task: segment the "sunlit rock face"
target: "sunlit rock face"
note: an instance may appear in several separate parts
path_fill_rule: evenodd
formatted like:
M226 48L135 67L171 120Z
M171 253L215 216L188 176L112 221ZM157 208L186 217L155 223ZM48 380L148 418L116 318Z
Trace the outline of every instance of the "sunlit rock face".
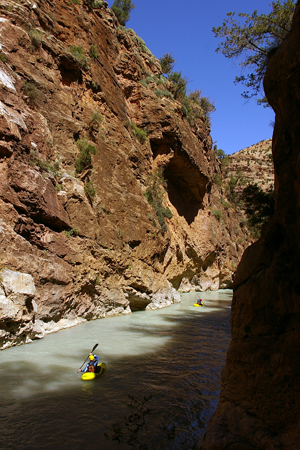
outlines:
M299 236L300 222L300 66L300 6L295 12L291 33L269 61L264 83L266 95L276 114L276 119L273 140L273 154L275 166L275 180L276 202L275 214L259 241L247 249L238 268L235 280L231 322L232 328L232 339L222 375L222 386L219 405L198 447L207 450L239 449L296 450L300 449L300 355L300 240Z
M168 83L162 76L160 64L134 32L121 26L105 1L95 10L85 1L78 5L65 1L0 1L0 41L1 47L0 70L0 242L1 268L31 276L36 289L33 300L36 306L34 311L23 313L28 327L20 334L21 318L17 315L13 324L7 324L10 319L0 312L0 321L3 332L0 337L0 347L18 344L77 323L114 314L126 314L139 309L161 308L179 300L178 292L231 287L236 266L249 240L240 226L241 218L235 215L232 207L223 206L221 194L213 180L220 170L213 151L209 127L204 115L189 121L180 103L164 93L168 93L159 82ZM159 218L144 194L158 171L166 181L159 179L162 207L169 210L168 217ZM77 143L83 141L96 147L91 155L92 163L75 172L79 151ZM139 129L147 136L142 140ZM0 281L1 295L5 288Z

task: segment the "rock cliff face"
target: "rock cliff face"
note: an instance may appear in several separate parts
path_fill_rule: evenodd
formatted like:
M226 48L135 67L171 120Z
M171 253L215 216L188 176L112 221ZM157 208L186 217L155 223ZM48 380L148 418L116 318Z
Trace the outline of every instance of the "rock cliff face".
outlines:
M229 164L227 170L226 179L229 180L231 176L237 177L238 174L241 174L246 184L256 184L264 191L274 187L274 167L272 153L272 139L266 139L255 144L229 156Z
M0 0L0 189L1 235L0 348L15 345L85 320L126 313L139 309L164 307L180 300L178 291L215 289L231 286L233 273L246 245L236 244L236 236L241 233L239 219L223 208L220 193L213 182L214 174L219 172L204 114L190 124L179 102L174 100L166 88L169 82L163 77L159 62L134 32L118 25L116 18L105 2L97 2L98 7L93 9L87 2L58 1ZM150 201L150 195L156 196L156 210ZM26 289L29 279L31 288Z
M299 353L300 331L299 327L300 301L299 273L300 267L300 243L299 239L300 211L300 147L299 105L300 101L299 83L300 73L300 7L297 5L293 21L292 31L269 62L264 82L266 95L276 114L276 118L273 139L273 154L275 170L275 186L276 198L275 215L263 233L260 240L247 249L238 268L234 284L234 292L232 312L232 338L225 368L222 375L222 387L218 408L201 441L199 448L208 450L235 449L294 450L299 449L300 437L300 370Z

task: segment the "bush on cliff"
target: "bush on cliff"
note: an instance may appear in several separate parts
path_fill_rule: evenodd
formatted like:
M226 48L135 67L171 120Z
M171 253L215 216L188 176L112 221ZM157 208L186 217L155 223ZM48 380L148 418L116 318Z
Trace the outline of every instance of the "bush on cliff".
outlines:
M175 99L179 99L180 100L181 98L186 97L186 91L188 80L187 78L182 76L182 72L181 71L179 72L171 72L169 75L169 79L172 83L171 87L171 91Z
M35 49L39 48L41 44L43 41L43 35L39 30L35 29L30 29L29 34L29 36L31 40L32 45Z
M93 44L90 46L89 55L90 57L94 59L96 59L98 57L97 46Z
M85 53L82 47L71 45L69 48L70 52L77 61L82 68L87 69L88 69L88 59L86 58Z
M186 116L191 126L195 125L197 119L203 119L208 127L210 125L210 116L211 112L215 111L215 107L208 97L202 96L201 90L196 90L187 94L187 89L188 79L182 75L182 71L176 72L177 71L172 72L171 69L175 61L171 56L171 54L167 54L162 58L160 60L163 65L162 69L163 73L168 73L169 84L168 88L174 99L180 102L182 106L182 112L184 116ZM157 95L162 97L167 95L161 94L163 91L156 91Z
M149 175L148 176L146 182L147 188L144 194L149 203L154 209L159 223L164 232L167 230L167 226L165 222L165 217L171 219L173 215L170 209L165 207L162 205L164 192L162 188L166 188L167 186L166 180L163 177L163 173L161 168L155 172Z
M30 106L37 106L39 102L40 96L40 92L37 88L35 84L31 82L26 81L23 83L22 90L24 94L28 99Z
M170 74L172 71L176 61L175 60L172 56L171 53L168 53L159 59L161 66L163 75L164 74Z
M104 2L105 1L99 0L92 0L91 3L91 7L94 9L99 9L103 6Z
M87 181L89 182L86 182L84 189L85 192L90 201L92 202L94 198L96 193L94 185L92 181Z
M92 167L92 159L91 155L95 155L97 152L96 147L88 142L86 139L79 139L76 143L79 150L79 155L75 162L75 170L76 174L81 174L84 170L93 168Z
M164 97L174 99L172 93L169 91L165 89L161 90L155 90L155 93L160 99Z
M128 121L127 126L131 128L134 135L141 143L144 143L147 139L147 131L143 130L136 125L135 123L129 122Z
M188 100L190 108L190 111L188 115L189 121L192 126L197 118L204 118L206 125L210 127L210 114L216 110L215 106L208 97L202 96L202 90L196 90L189 93Z
M135 6L132 2L131 0L114 0L114 2L111 8L115 14L120 24L121 25L125 26L126 22L129 20L131 11L135 8Z

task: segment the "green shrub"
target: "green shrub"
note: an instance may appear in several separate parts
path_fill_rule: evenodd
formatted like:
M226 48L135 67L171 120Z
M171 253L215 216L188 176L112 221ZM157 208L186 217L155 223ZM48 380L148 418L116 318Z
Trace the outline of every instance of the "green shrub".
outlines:
M29 101L31 105L35 105L38 104L38 99L39 101L40 94L35 84L31 82L29 82L25 81L22 87L23 92L29 99Z
M223 182L222 177L220 174L216 173L213 178L213 180L218 186L222 186Z
M222 149L218 149L216 143L214 146L214 151L216 156L218 160L222 160L226 155L224 151Z
M222 212L219 210L213 210L212 213L213 217L214 216L220 221L222 217Z
M135 7L131 0L114 0L114 2L111 8L115 14L120 24L121 25L125 26L126 22L128 21L130 17L130 13Z
M91 120L96 122L100 124L103 120L103 118L99 112L97 111L96 111L92 114L91 119Z
M190 117L192 112L192 106L190 101L187 96L182 95L180 98L181 106L182 104L181 108L183 115L187 117Z
M90 129L95 131L99 131L100 126L101 122L102 124L103 118L98 111L96 111L92 114L91 119L89 125Z
M170 209L166 208L162 205L163 197L164 192L162 188L167 186L165 181L163 177L162 169L161 169L153 173L148 176L146 182L147 187L146 191L144 195L149 203L154 209L159 223L164 232L167 230L167 226L165 222L166 217L170 219L172 218L172 213Z
M202 96L202 91L200 90L196 90L191 92L190 92L188 97L192 104L191 105L192 109L196 107L194 106L200 107L203 112L205 119L207 125L210 126L210 114L217 109L215 107L210 101L208 97L206 97Z
M167 78L162 75L161 74L158 78L156 75L155 80L157 85L168 83L168 82Z
M152 55L151 51L148 49L143 39L138 36L136 38L137 42L139 45L141 51L150 55Z
M85 53L82 47L71 45L69 48L70 52L80 65L82 67L85 69L88 69L88 61L85 55Z
M72 229L65 231L66 236L68 237L75 236L77 235L79 230L77 229L79 228L72 228Z
M161 90L155 90L155 94L161 99L163 97L174 99L172 93L169 91L165 89Z
M98 57L97 50L97 46L93 44L90 47L89 53L90 57L95 59L96 58Z
M222 198L221 200L221 204L225 207L224 208L228 209L230 206L230 205L226 200Z
M69 3L79 5L81 3L80 0L69 0Z
M148 87L149 83L152 82L153 82L158 86L167 82L169 81L164 77L155 75L156 76L149 75L148 77L144 79L139 81L140 83L146 87ZM169 93L164 96L167 96L171 94L169 91L165 91Z
M7 62L7 58L2 54L0 52L0 59L3 63Z
M143 86L147 88L148 86L148 84L146 80L140 80L139 83L143 85Z
M75 164L75 170L76 174L82 173L85 169L91 169L92 167L92 160L91 155L95 155L97 152L96 147L88 142L86 139L79 139L76 143L79 150L79 157L76 159Z
M35 48L39 48L43 40L43 35L39 30L35 29L31 29L29 32L29 36L31 40L32 46Z
M84 190L90 201L92 201L96 193L93 182L92 181L88 181L85 185Z
M172 72L169 76L169 80L171 81L172 85L171 91L175 99L179 99L182 97L186 97L186 89L188 81L187 78L182 76L182 72L178 72Z
M222 171L226 171L225 170L230 164L230 160L228 155L225 155L221 160L221 167Z
M135 137L142 143L144 143L147 139L147 131L141 129L135 124L131 122L128 122L128 126L130 126L132 130Z
M232 204L236 206L240 203L240 199L236 189L241 183L240 184L240 179L237 175L237 177L231 176L229 180L228 185L226 185L227 195L228 198Z
M100 89L100 87L93 79L91 83L92 89L94 92L98 92Z
M104 3L104 1L98 0L92 0L91 2L91 6L93 9L97 9L102 7Z
M44 161L40 159L35 156L35 152L36 151L32 150L30 152L30 163L33 165L37 166L43 171L48 171L52 172L54 176L57 176L58 174L58 167L56 163L53 165L47 161Z
M242 218L239 222L240 227L243 229L247 224L247 220L244 218Z
M162 72L165 74L170 74L172 71L176 61L175 60L172 56L171 53L168 53L159 59L159 61L161 65Z

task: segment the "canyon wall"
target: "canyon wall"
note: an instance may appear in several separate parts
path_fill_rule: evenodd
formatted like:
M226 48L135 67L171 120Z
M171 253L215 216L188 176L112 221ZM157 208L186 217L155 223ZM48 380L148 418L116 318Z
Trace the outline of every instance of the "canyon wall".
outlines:
M274 189L274 168L272 152L272 139L266 139L228 156L229 162L228 166L226 168L226 173L225 177L229 181L232 176L236 178L240 174L243 178L245 184L238 186L237 193L240 193L245 186L251 184L257 184L261 190L266 191L270 189Z
M251 239L240 225L241 219L228 204L224 207L221 194L213 179L221 171L212 147L208 118L201 112L191 120L181 104L171 94L169 80L163 76L160 63L134 31L120 26L106 2L94 2L96 9L88 2L57 1L0 0L0 247L1 261L0 284L0 348L28 342L45 334L88 320L144 309L160 308L180 301L179 292L231 287L233 275L241 256ZM237 237L246 235L238 244Z
M300 7L297 5L293 20L292 31L270 59L264 81L264 86L267 97L276 114L272 148L275 170L275 184L276 204L273 218L264 230L261 239L245 251L235 277L231 324L232 328L232 338L225 367L222 374L222 384L219 405L197 448L208 450L298 450L300 445L300 363L299 356L300 330L299 326L300 314L300 240L299 236L300 222L300 93Z

